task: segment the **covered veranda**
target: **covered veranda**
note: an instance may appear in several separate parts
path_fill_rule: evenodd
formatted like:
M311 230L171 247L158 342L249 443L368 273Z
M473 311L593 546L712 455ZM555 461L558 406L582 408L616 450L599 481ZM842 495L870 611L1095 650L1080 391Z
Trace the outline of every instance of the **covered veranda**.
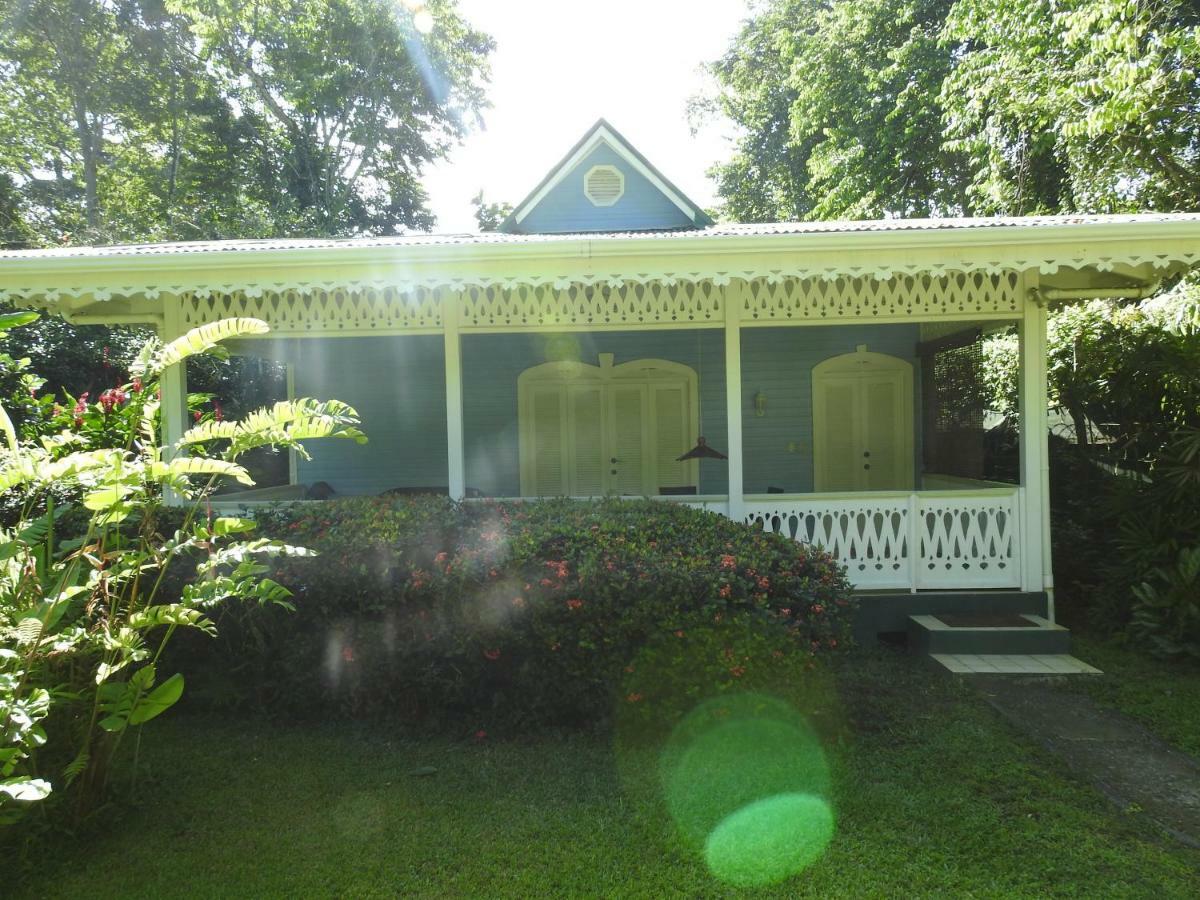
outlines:
M830 549L844 562L859 589L1050 589L1046 406L1046 307L1087 297L1142 297L1195 262L1200 245L1200 216L1160 216L722 226L686 233L560 236L498 235L204 244L5 253L0 259L0 290L18 304L50 308L76 322L150 322L167 338L231 315L266 319L273 333L242 351L293 359L296 393L356 401L329 383L315 347L334 346L337 359L355 359L371 340L422 348L420 377L405 389L427 413L415 445L443 459L416 482L444 488L451 496L642 495L698 506ZM638 389L666 398L663 379L681 377L683 405L670 407L689 446L700 432L727 458L670 466L674 451L652 447L641 478L579 467L566 449L545 444L549 418L522 425L521 406L570 388L548 379L523 396L521 384L493 377L504 346L534 340L550 349L536 365L588 366L579 403L608 403L605 385L625 360L659 360L697 373L692 395L686 373L662 367ZM929 452L927 356L1011 326L1020 342L1020 420L1011 483L977 468L944 465L970 457L969 448L950 439ZM836 357L863 364L901 335L914 364L906 416L914 434L898 471L863 456L862 430L842 429L857 445L830 445L831 419L848 407L876 402L833 371L825 391L816 389L819 365ZM765 373L794 364L799 347L818 337L834 348L799 386L785 377L764 389ZM163 386L167 438L176 440L185 428L182 372ZM559 458L589 490L571 490L571 479L537 462L537 450ZM516 416L485 398L488 386L516 395ZM497 460L510 465L515 430L519 477L495 478ZM394 455L381 477L403 487L404 457ZM367 383L376 394L403 393L377 369ZM589 444L617 465L611 428ZM364 411L364 429L388 447L383 422ZM288 495L276 490L229 499L243 505ZM484 414L490 408L505 421L489 432ZM812 403L788 407L788 390ZM787 457L809 456L806 470ZM862 473L891 470L888 479Z

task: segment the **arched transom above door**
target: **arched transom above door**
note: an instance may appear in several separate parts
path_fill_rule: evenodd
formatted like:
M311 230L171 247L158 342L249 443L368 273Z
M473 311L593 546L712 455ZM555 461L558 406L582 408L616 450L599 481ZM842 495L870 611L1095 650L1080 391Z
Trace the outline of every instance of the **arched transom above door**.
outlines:
M687 365L660 359L640 359L615 365L612 353L601 353L598 366L578 361L550 362L527 369L518 378L521 490L522 496L586 496L619 495L651 496L666 492L685 492L696 488L698 481L697 463L677 460L694 442L698 412L697 374Z

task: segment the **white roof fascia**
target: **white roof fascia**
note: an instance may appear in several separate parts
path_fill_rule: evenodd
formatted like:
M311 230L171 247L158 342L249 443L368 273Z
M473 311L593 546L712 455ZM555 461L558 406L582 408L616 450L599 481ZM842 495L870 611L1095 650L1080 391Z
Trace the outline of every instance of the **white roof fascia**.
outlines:
M1163 269L1200 260L1200 216L1165 221L1062 223L982 228L718 236L689 231L670 237L571 238L522 243L277 248L248 251L211 250L150 255L31 255L0 260L0 294L37 292L63 296L97 290L97 300L143 283L170 292L212 282L234 285L245 272L256 274L249 282L267 288L283 276L326 267L378 280L403 282L407 270L425 279L455 282L459 274L479 275L481 266L520 266L520 271L555 277L548 264L556 262L571 271L582 265L597 278L616 276L653 279L680 266L719 269L733 276L766 265L771 269L787 269L805 260L823 260L813 271L902 271L919 262L932 261L937 269L1035 268L1049 274L1064 266L1110 268L1133 256Z

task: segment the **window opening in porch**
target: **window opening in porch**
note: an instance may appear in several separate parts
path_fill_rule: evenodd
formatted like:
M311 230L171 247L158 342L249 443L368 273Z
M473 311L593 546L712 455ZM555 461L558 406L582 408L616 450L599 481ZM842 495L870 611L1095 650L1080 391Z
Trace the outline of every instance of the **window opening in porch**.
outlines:
M189 423L206 419L239 419L256 410L290 398L291 394L289 367L287 363L267 358L235 355L225 359L208 356L194 357L187 362L187 386L189 406ZM248 471L255 484L249 489L231 479L223 478L218 483L216 493L221 494L243 493L250 489L256 496L261 492L285 490L294 482L294 461L290 452L265 447L248 451L238 460Z
M975 328L922 343L919 347L922 369L922 457L924 477L930 487L953 487L955 479L1016 482L1019 452L1016 423L994 411L985 365L984 343L987 339L980 329ZM944 486L938 478L948 479Z

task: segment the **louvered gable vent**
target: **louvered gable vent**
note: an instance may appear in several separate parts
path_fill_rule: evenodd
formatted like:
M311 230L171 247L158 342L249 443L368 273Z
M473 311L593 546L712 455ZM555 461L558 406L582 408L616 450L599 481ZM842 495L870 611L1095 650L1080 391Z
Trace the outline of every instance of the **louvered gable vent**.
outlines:
M624 193L624 178L620 170L613 166L607 165L599 165L591 168L584 177L584 193L594 206L611 206L617 202Z

